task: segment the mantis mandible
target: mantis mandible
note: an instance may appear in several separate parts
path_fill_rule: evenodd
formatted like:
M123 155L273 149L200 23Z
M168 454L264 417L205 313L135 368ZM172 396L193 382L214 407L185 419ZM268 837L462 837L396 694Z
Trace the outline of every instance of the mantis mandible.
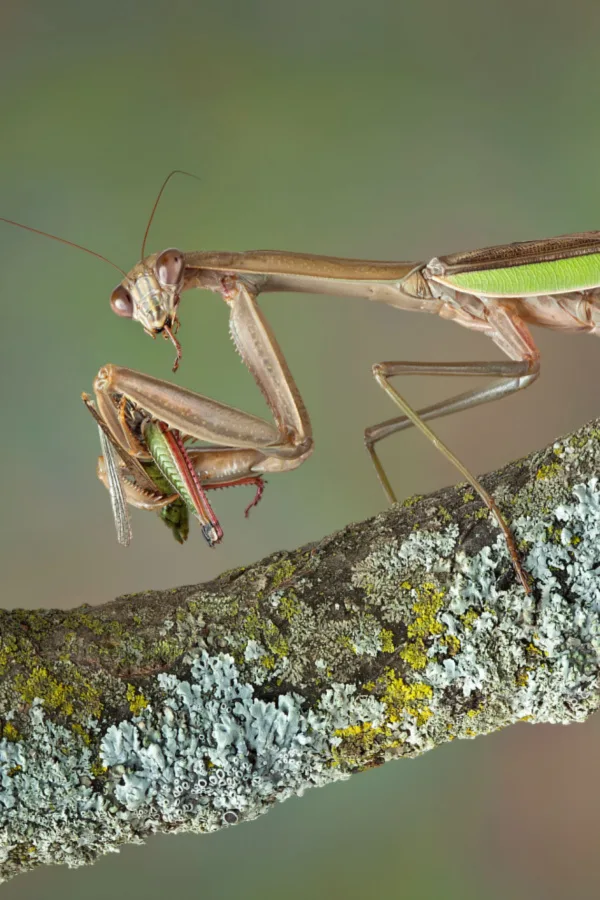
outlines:
M292 468L304 461L313 449L310 426L300 395L275 338L256 303L260 292L285 291L355 297L382 302L403 310L430 313L486 335L509 357L503 361L457 362L390 361L375 364L372 371L377 382L404 414L365 429L365 443L389 502L397 499L374 446L382 439L414 425L419 428L475 488L496 519L505 536L516 572L526 592L530 590L511 532L492 496L428 427L427 421L506 396L530 385L540 374L540 356L528 327L533 324L562 331L600 333L600 232L596 231L517 243L437 257L427 262L384 262L265 250L240 252L167 250L144 257L146 239L157 205L171 174L162 185L147 225L140 260L124 277L111 294L111 307L117 314L140 322L147 333L167 335L177 348L174 371L182 355L176 335L181 294L194 286L218 293L230 307L230 332L242 359L261 388L274 415L278 433L273 459L281 460L285 450ZM415 412L389 381L396 375L419 375L490 376L493 380L487 387L466 391ZM256 433L244 433L245 447L228 443L228 407L223 407L225 418L215 424L211 439L221 446L223 461L233 448L271 452L271 445L256 446ZM179 424L166 418L168 427L187 429L186 415ZM132 401L147 409L145 391ZM245 478L256 472L252 465L236 473ZM159 394L170 387L164 382L157 382ZM292 422L293 426L288 445L284 437Z

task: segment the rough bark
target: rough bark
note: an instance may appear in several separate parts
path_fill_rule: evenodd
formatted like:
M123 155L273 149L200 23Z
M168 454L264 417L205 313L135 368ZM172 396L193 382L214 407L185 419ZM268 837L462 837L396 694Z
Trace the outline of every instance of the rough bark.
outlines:
M4 879L43 863L84 864L155 831L208 831L256 817L277 801L398 757L412 757L449 740L488 733L519 720L569 723L584 720L598 705L600 622L599 532L600 498L595 477L600 459L600 422L594 422L550 447L482 479L510 521L534 585L531 597L518 585L501 534L478 498L464 485L402 503L376 517L294 551L278 553L251 566L228 572L210 583L126 596L100 607L83 606L73 610L3 611L0 616L0 859Z

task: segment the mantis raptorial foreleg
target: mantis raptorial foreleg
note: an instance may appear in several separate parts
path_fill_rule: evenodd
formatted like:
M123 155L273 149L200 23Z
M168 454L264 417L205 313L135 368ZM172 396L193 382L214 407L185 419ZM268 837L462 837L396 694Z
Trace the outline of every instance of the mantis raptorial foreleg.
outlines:
M262 474L296 469L313 450L309 419L285 360L252 295L244 284L231 280L223 292L231 313L231 330L244 361L254 376L273 413L275 424L186 389L132 370L109 365L102 368L94 382L97 410L87 395L83 398L102 431L104 457L99 464L98 475L110 491L117 528L124 544L128 542L129 532L124 502L146 509L159 509L175 502L184 502L200 521L207 540L212 546L222 538L222 530L205 494L207 489L252 484L258 489L246 512L259 501L263 489ZM168 483L161 488L152 465L157 466ZM188 441L204 441L212 446L188 448ZM240 330L244 333L244 341L239 340Z

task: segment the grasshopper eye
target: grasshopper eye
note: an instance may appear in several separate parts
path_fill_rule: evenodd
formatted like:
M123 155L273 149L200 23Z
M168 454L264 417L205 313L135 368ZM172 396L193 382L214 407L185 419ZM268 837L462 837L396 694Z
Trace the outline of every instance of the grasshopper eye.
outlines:
M120 283L113 291L110 298L110 304L112 309L118 316L131 318L133 315L133 300L129 291Z
M156 275L158 279L162 284L175 286L179 284L183 272L184 264L183 253L176 249L167 249L158 256L155 266Z

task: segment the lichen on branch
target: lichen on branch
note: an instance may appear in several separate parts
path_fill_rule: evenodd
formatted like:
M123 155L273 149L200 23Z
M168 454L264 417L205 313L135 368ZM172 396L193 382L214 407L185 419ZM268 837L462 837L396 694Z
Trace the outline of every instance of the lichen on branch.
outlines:
M0 616L0 870L4 878L44 863L81 865L157 831L210 831L255 818L278 801L397 758L412 757L454 738L472 738L518 721L567 723L584 720L598 705L600 630L600 490L595 476L600 458L600 432L596 423L484 479L511 524L534 589L528 596L516 580L502 535L478 499L463 485L401 504L369 521L351 526L319 542L227 573L210 583L124 597L101 607L69 610L4 611Z

